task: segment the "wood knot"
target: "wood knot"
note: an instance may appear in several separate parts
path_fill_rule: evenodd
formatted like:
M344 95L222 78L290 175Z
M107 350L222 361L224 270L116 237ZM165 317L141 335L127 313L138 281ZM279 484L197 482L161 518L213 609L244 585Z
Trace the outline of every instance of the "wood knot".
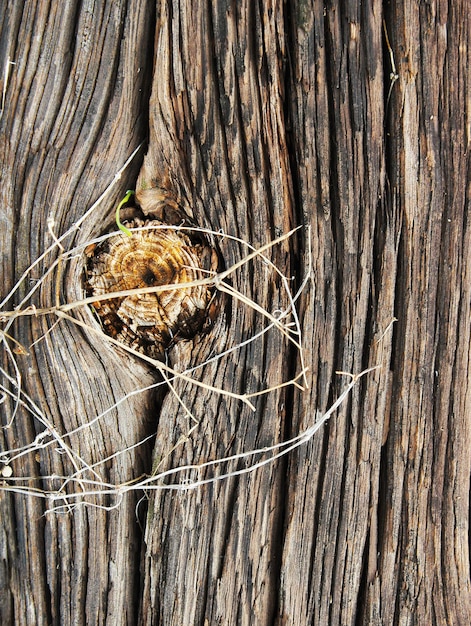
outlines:
M218 254L198 231L181 225L188 222L185 215L181 213L178 226L166 223L137 209L128 210L129 217L123 220L123 225L128 229L134 229L131 236L121 233L112 234L103 242L88 250L88 259L86 267L85 288L88 296L104 296L117 293L116 297L94 301L93 306L100 319L105 332L125 345L154 358L162 358L166 350L174 341L191 338L209 324L209 309L214 289L211 284L195 284L203 279L211 278L218 269Z

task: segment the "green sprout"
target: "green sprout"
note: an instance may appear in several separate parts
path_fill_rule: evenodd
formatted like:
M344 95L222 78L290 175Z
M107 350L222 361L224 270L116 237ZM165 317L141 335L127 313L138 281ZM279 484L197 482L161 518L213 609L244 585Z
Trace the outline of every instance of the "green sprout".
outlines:
M119 229L128 236L132 236L131 231L122 224L120 220L120 211L121 207L127 203L132 195L135 193L133 190L127 190L125 195L118 205L116 211L116 222Z

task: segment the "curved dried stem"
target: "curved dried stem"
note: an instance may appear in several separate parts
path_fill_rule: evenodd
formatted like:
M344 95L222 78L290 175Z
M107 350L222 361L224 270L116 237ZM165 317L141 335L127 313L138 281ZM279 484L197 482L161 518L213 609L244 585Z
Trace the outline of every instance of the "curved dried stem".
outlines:
M188 433L178 441L165 457L197 430L200 417L187 407L175 384L193 385L223 399L239 402L255 411L259 397L289 386L304 391L308 386L303 350L303 339L296 306L301 295L308 288L311 274L311 250L307 249L304 275L300 278L296 293L291 292L293 281L270 258L273 249L290 240L301 227L296 228L258 248L232 234L196 227L159 225L152 227L201 233L205 237L236 245L245 252L234 264L220 272L207 271L202 279L190 283L147 287L64 302L60 300L60 286L66 264L82 262L88 246L100 243L118 233L109 233L70 248L66 246L67 239L79 229L80 225L90 218L120 179L123 172L139 150L140 145L120 170L111 184L75 225L59 236L54 232L52 219L49 226L53 242L23 274L18 282L0 304L0 319L5 323L0 338L12 367L12 373L0 369L4 381L0 386L0 392L12 401L14 408L7 426L11 425L21 406L43 425L43 429L33 441L23 442L16 448L0 453L0 461L7 469L12 461L50 447L65 455L70 464L71 472L64 476L20 477L11 476L0 488L13 492L47 499L49 510L60 511L84 505L109 509L118 506L125 492L132 490L173 489L187 489L255 470L309 441L349 393L363 372L352 379L344 392L330 410L307 430L291 440L262 449L249 451L198 465L183 466L160 472L157 467L151 476L138 477L126 484L110 484L100 473L109 461L149 441L152 435L97 461L89 462L72 447L73 435L92 428L130 397L164 385L174 394L184 414L189 418L191 426ZM119 399L97 415L80 416L81 425L68 432L60 432L53 424L61 422L48 415L22 389L20 372L11 343L20 349L11 331L14 319L45 317L52 319L52 324L74 324L100 340L117 346L157 369L163 378L159 382L138 388ZM105 333L90 315L76 315L87 309L93 302L130 295L153 293L206 284L236 301L239 306L252 310L259 321L251 336L184 371L178 371L169 365L123 345ZM263 338L270 333L277 333L293 346L297 354L298 368L294 376L248 393L238 393L229 387L217 387L205 380L205 366L225 358L232 358L244 347ZM269 311L251 296L234 287L234 276L250 262L252 271L270 271L280 288L280 300L286 303L282 309ZM45 259L48 266L41 277L12 311L5 308L20 286ZM51 305L41 308L35 305L34 298L42 287L48 288L55 284ZM250 463L243 470L230 468L242 458ZM112 505L103 505L105 496L115 496ZM208 476L207 472L216 468L219 474ZM41 480L41 487L34 486L35 480ZM145 230L146 226L129 231ZM308 231L306 241L311 242Z

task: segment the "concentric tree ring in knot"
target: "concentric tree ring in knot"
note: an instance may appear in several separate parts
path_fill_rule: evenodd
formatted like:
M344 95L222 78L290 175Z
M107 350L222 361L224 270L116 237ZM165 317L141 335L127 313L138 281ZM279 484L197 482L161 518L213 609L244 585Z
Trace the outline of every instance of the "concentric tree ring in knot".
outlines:
M217 269L217 253L202 240L195 242L192 236L177 228L167 226L158 220L136 218L125 223L127 228L144 227L144 230L134 231L131 236L121 233L111 236L93 250L87 264L86 289L89 296L102 296L118 292L171 285L171 288L148 293L135 293L97 301L93 305L102 323L105 332L124 344L154 358L161 358L173 340L192 337L203 328L208 318L208 309L212 296L212 289L207 284L184 287L185 283L193 283L209 276L211 272Z

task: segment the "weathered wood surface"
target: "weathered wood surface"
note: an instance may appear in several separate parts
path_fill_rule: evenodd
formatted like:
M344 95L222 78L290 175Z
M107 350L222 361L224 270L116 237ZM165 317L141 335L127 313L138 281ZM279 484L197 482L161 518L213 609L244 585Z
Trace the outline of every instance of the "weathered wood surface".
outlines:
M200 421L187 442L169 450L192 425L172 393L160 404L152 393L130 396L93 429L75 433L69 444L92 464L156 431L154 458L164 457L162 468L198 463L286 440L308 427L338 396L348 380L335 374L382 365L359 382L350 399L314 439L286 457L250 474L187 491L151 491L143 535L135 518L138 495L127 494L117 509L78 508L64 515L46 514L46 500L1 492L1 623L220 624L468 624L471 620L469 537L470 420L469 365L470 360L469 121L470 18L466 2L400 3L383 11L383 4L278 2L168 2L157 3L107 2L46 7L29 1L3 8L0 38L1 61L12 60L2 113L1 241L3 289L7 292L30 263L52 242L46 219L52 215L56 235L66 231L98 197L150 128L149 144L136 187L156 185L173 190L202 226L235 234L258 246L298 225L311 227L275 250L276 261L298 286L305 270L308 231L312 254L312 284L298 304L311 386L307 392L284 388L259 401L257 412L180 381L175 388ZM30 351L17 357L25 391L62 433L71 430L129 393L157 379L150 369L63 320L32 348L55 319L27 317L8 331ZM206 365L200 376L208 383L253 391L295 374L294 350L274 334L245 347L233 358ZM192 343L178 345L170 358L182 370L256 332L259 318L228 299L210 334ZM12 463L14 475L31 477L31 487L53 488L43 477L71 472L69 461L50 447ZM151 470L150 443L109 460L99 471L113 483L123 483ZM99 234L125 190L136 183L139 156L100 206L99 217L85 222L75 237L75 245ZM253 273L247 265L233 279L270 312L280 307L279 286ZM27 444L44 428L22 407L10 428L0 431L4 450ZM64 274L63 299L72 301L80 295L79 260ZM55 285L51 279L34 304L54 305ZM220 248L227 266L239 258L241 251L223 241ZM397 79L388 98L392 71L383 22L393 51ZM8 422L10 401L3 402L2 419ZM20 301L25 285L9 306Z

